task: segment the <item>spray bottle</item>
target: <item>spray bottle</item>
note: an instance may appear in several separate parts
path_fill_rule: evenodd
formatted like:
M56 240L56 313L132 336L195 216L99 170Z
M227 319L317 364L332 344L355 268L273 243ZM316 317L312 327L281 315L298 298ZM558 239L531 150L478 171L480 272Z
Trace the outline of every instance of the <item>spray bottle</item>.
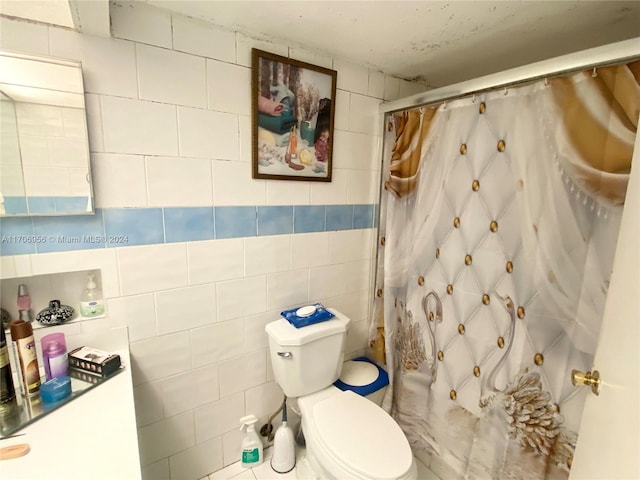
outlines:
M245 435L242 441L241 448L241 465L246 468L251 468L261 464L263 461L263 445L258 435L255 430L255 423L257 422L257 418L253 415L249 415L239 419L242 425L240 430L245 432Z

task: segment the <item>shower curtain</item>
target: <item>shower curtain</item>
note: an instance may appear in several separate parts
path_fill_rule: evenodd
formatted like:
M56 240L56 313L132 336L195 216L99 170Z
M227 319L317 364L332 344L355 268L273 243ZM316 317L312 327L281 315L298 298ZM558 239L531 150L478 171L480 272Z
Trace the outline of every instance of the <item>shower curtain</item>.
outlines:
M590 371L606 298L640 110L640 61L545 80L386 115L376 294L372 335L384 327L386 361L392 382L384 404L403 429L417 455L443 478L531 479L568 477L587 389L571 386L571 369Z

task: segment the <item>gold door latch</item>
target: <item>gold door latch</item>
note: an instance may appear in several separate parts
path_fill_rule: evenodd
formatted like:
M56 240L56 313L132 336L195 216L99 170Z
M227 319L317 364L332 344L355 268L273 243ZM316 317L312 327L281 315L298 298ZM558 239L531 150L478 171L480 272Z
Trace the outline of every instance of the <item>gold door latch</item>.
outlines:
M588 372L584 373L578 370L573 369L571 375L571 381L574 386L591 386L591 390L596 396L599 395L600 381L600 376L598 371Z

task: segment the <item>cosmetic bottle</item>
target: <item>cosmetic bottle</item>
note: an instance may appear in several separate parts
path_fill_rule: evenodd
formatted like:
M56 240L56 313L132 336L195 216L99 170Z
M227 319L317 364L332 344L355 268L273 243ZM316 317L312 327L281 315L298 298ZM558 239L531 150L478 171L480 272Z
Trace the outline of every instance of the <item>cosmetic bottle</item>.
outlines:
M80 312L82 317L87 318L92 318L99 317L104 315L104 302L101 290L97 286L94 280L94 275L89 273L87 286L80 296Z
M25 396L33 395L39 391L40 383L39 368L36 353L36 347L31 324L23 320L15 320L10 323L10 329L13 345L13 349L16 360L15 364L19 370L19 376L22 394Z
M5 404L11 402L15 397L15 392L11 370L7 344L4 328L0 328L0 404Z
M31 322L31 313L30 315L31 307L31 298L28 292L26 285L22 284L18 285L17 307L19 312L20 318L27 321Z
M47 381L52 379L69 375L69 364L65 338L63 333L54 333L42 337L41 341L42 355L46 378Z

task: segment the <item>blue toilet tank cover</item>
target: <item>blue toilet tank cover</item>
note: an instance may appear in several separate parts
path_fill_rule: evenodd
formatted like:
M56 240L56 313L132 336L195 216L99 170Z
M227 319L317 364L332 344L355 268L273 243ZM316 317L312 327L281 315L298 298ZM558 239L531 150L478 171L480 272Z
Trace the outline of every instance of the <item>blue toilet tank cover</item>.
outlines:
M334 385L341 390L350 390L359 395L365 396L375 392L385 387L389 384L389 380L388 373L378 365L366 357L357 357L352 360L355 361L366 362L375 366L378 370L378 377L371 383L367 385L351 385L344 383L341 379L335 380Z

